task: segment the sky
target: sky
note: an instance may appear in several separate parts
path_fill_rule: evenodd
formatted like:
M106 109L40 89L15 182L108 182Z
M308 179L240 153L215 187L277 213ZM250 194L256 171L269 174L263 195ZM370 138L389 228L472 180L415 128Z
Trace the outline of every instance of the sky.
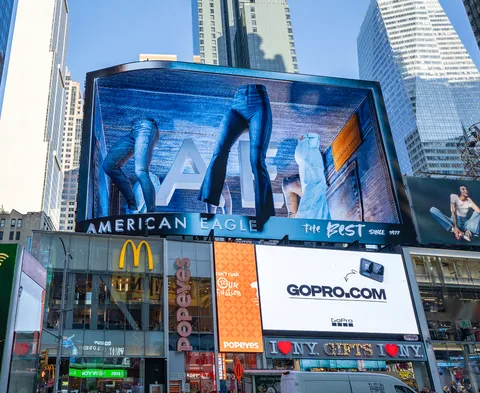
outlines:
M191 61L193 54L191 15L191 0L69 0L70 29L67 64L72 73L72 79L83 83L87 72L138 60L139 53L177 54L180 61ZM306 74L351 78L358 79L358 69L356 40L370 0L289 0L300 72ZM465 46L479 69L480 67L480 52L477 45L461 0L439 0L442 5Z

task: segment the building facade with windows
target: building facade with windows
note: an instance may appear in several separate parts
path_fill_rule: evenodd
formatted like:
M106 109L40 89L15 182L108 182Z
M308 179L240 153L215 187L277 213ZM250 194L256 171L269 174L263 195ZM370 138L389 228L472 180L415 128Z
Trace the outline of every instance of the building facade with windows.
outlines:
M0 212L0 244L21 244L27 251L31 250L33 231L36 230L53 230L53 224L47 215L42 212L28 212L27 214L23 214L15 210L8 212Z
M200 63L262 70L295 73L299 71L290 11L287 0L192 0L195 55L200 55Z
M478 45L480 49L480 0L463 0L464 5L474 34Z
M62 147L62 157L63 185L59 229L63 231L70 231L74 230L75 222L76 202L76 198L78 186L78 170L80 158L83 117L83 101L80 82L76 82L71 79L71 73L67 70L65 79L66 97L65 118L64 123Z
M477 94L480 87L480 74L458 36L438 0L372 0L360 30L357 43L360 75L361 79L380 81L402 173L412 175L463 175L464 167L457 145L459 139L469 127L480 120L480 101Z
M428 327L428 332L431 339L442 386L450 386L451 382L465 386L471 385L474 391L478 391L480 384L480 320L479 316L480 282L480 253L456 250L421 248L405 248L406 262L414 265L416 280L419 287Z
M6 79L0 126L0 133L2 140L2 161L10 166L14 165L14 170L4 170L0 179L0 200L5 209L10 210L14 208L23 211L42 211L50 217L55 227L59 227L62 186L63 182L61 152L65 105L65 73L66 47L68 27L68 6L66 0L46 0L41 2L34 0L19 1L17 10L9 60L8 75ZM24 60L27 52L29 59L34 59L35 66L29 61Z

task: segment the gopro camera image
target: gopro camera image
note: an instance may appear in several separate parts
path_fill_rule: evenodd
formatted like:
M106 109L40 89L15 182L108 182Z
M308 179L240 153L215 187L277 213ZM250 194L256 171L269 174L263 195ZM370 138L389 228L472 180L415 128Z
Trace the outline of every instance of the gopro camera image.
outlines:
M362 258L360 265L360 274L365 277L369 278L378 282L384 282L384 270L385 272L384 266L378 263Z

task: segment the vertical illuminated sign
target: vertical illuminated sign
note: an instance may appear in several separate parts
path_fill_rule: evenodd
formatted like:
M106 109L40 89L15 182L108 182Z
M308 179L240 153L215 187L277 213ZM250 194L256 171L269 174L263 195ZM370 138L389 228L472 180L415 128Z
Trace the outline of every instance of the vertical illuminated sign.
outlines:
M262 330L258 294L258 286L254 245L247 244L226 243L216 242L214 247L215 263L217 309L218 315L218 325L219 347L220 352L226 352L259 353L263 352Z

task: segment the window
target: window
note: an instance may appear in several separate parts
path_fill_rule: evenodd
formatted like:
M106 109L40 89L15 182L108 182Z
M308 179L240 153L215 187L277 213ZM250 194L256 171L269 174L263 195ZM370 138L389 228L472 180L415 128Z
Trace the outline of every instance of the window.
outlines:
M0 227L3 227L1 228L5 227L5 220L3 217L0 221Z
M214 12L214 9L211 9L210 12L212 14L214 14L215 10Z
M205 31L203 29L203 27L199 27L199 31L201 32Z
M297 58L294 56L292 56L292 60L293 62L297 62Z
M9 236L9 240L12 240L10 241L14 240L14 231L10 231Z
M204 34L202 33L200 33L199 36L199 38L204 38Z
M395 392L398 393L412 393L414 392L409 389L405 387L401 386L395 385Z
M215 27L211 27L211 32L215 32L216 31Z
M213 22L215 18L215 16L213 14L211 16L210 14L210 18Z
M16 219L11 219L11 227L15 227L16 223Z
M295 49L291 49L291 54L295 55L296 54Z
M252 13L251 16L252 19L256 19L256 14L254 13Z
M18 219L17 222L17 227L21 228L22 226L23 220L22 219Z
M17 241L20 240L21 232L19 231L17 232L16 233L16 239Z
M255 7L253 6L251 6L251 12L255 12Z
M218 61L217 60L213 60L213 64L216 65L218 64Z
M4 240L3 239L3 231L0 231L0 241Z
M255 34L258 30L257 27L253 27L252 30Z
M293 29L292 28L288 28L288 33L293 33Z

